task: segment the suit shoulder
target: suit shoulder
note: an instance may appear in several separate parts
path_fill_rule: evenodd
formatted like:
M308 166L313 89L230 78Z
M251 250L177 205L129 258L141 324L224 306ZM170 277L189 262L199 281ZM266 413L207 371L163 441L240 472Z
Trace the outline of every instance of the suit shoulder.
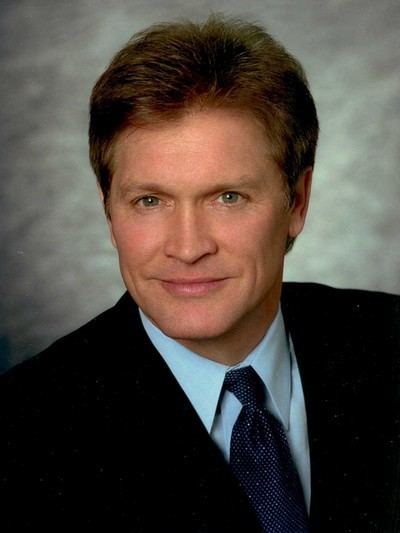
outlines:
M282 309L291 329L299 328L309 331L323 330L333 338L355 338L364 343L373 342L380 346L384 343L391 343L393 352L400 350L400 296L381 292L353 289L340 289L314 283L288 283L283 286L282 299Z
M303 305L306 301L308 305L318 305L323 303L342 306L342 309L347 308L358 308L362 306L365 308L371 307L376 311L376 304L395 312L400 313L400 296L398 295L378 291L346 288L337 288L323 284L315 283L287 282L283 286L282 296L285 303Z
M126 293L116 304L77 329L57 340L40 353L16 365L0 376L0 388L3 392L9 389L16 391L34 387L45 386L50 383L65 382L72 377L82 376L87 371L91 371L95 368L105 367L107 363L105 357L112 352L112 346L123 342L122 336L126 329L126 325L128 321L133 325L130 329L133 334L135 329L136 306Z

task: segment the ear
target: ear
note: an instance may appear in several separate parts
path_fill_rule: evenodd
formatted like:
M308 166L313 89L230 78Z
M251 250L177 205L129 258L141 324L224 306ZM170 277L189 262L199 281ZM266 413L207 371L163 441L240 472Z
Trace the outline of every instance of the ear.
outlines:
M98 191L100 198L101 202L104 208L108 226L109 228L110 234L110 238L113 246L116 248L116 243L115 238L113 232L111 217L110 210L105 206L104 201L104 195L102 190L98 183L97 184Z
M312 167L308 167L301 175L298 180L295 187L290 212L289 237L295 238L302 230L304 226L308 209L311 190L312 176L313 171Z

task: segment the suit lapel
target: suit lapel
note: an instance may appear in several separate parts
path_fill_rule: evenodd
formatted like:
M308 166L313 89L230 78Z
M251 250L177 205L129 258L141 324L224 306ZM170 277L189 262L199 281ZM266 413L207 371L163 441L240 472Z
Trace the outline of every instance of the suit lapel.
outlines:
M309 310L305 304L307 298L295 291L295 287L286 286L283 293L282 308L286 326L292 338L301 377L306 407L311 464L311 516L314 524L320 524L320 518L326 514L329 506L336 508L334 501L338 498L334 479L330 477L326 466L335 462L331 456L332 450L341 451L335 444L336 437L343 434L343 406L337 403L341 396L334 390L334 384L337 383L334 366L329 363L332 359L334 350L325 327L321 327L320 321L321 315L317 313L317 323L311 303ZM334 420L337 431L332 431L331 424ZM341 497L346 497L341 489Z

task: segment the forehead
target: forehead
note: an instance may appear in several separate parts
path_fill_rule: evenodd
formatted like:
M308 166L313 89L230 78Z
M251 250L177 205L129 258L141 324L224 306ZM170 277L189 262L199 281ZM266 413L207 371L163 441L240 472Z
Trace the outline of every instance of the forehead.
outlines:
M153 172L172 170L176 172L197 166L197 171L215 168L220 171L226 166L231 172L233 166L245 171L245 166L254 171L261 171L266 162L272 163L272 150L263 126L258 120L248 113L220 109L216 110L205 110L189 113L177 120L140 128L129 128L122 132L115 145L114 154L114 172L118 175L129 167L141 172L149 170Z

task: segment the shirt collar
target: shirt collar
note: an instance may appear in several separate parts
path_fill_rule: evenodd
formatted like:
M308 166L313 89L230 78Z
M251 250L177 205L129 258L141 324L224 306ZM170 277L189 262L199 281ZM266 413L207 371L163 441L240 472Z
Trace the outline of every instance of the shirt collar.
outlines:
M144 328L152 343L161 355L192 404L207 430L211 432L226 372L232 368L201 356L191 351L173 339L168 337L151 322L139 308L140 315ZM286 429L289 425L291 386L291 379L290 358L282 313L280 309L264 337L252 352L239 364L233 368L251 365L263 381L268 391L272 404L273 409Z
M263 339L239 366L252 366L264 383L267 389L271 404L270 407L274 413L280 420L286 430L289 428L291 389L291 361L283 316L280 308Z

